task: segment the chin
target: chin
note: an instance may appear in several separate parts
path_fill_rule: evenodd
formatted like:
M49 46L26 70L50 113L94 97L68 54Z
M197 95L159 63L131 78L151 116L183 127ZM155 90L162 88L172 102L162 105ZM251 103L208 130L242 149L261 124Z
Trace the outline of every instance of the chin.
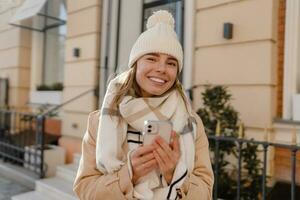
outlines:
M154 96L158 96L162 95L166 92L168 91L166 90L158 90L160 91L156 90L151 90L153 91L149 91L148 93L154 95Z
M150 86L144 88L141 90L144 90L148 95L153 96L159 96L163 95L167 92L168 92L171 87L150 87L152 86L148 87Z

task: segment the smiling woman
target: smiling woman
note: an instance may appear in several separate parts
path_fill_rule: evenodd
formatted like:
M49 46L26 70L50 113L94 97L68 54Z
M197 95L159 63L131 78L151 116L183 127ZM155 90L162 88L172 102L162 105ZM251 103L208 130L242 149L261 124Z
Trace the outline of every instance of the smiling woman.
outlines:
M133 46L129 58L129 69L109 82L101 110L92 113L89 117L88 128L83 140L82 158L74 185L74 190L81 199L156 199L160 200L184 198L189 199L199 199L199 193L203 200L212 198L213 176L208 149L208 142L201 120L193 110L183 91L182 86L178 79L180 73L182 69L183 52L174 30L174 20L171 14L166 11L157 11L148 19L146 31L141 34ZM154 121L166 121L173 126L173 131L169 131L165 134L170 134L170 142L165 141L159 134L148 144L143 144L143 137L144 123L149 120Z
M173 57L166 54L156 53L150 53L152 54L147 54L141 57L137 62L136 67L137 67L136 72L136 78L135 76L137 82L140 87L141 91L143 97L150 97L155 95L158 96L163 94L171 88L174 84L176 80L178 71L178 67L177 60Z

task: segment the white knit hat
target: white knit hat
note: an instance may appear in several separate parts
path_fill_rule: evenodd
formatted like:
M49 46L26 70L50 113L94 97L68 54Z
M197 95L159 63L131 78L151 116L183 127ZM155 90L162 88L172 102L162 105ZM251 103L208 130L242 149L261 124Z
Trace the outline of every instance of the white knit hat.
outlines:
M169 12L164 10L159 10L161 11L154 12L149 18L147 22L147 30L142 33L136 41L131 50L129 58L129 62L128 67L132 67L135 62L142 56L148 53L162 53L167 54L176 58L178 62L179 66L179 71L183 70L182 69L183 57L183 52L182 47L180 43L174 30L174 26L175 22L173 17Z

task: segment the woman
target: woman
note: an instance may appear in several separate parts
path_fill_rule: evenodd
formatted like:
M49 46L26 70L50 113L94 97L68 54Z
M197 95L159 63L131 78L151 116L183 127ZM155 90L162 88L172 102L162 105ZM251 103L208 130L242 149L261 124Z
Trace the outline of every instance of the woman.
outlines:
M183 52L174 30L174 20L171 14L166 11L157 11L149 18L147 24L147 30L141 34L135 43L130 53L129 64L130 69L118 76L110 82L100 111L95 111L89 115L87 131L83 139L82 156L74 186L74 190L80 199L88 200L95 199L212 199L213 174L209 157L208 142L201 120L192 109L185 96L178 78L182 68ZM150 145L142 145L142 132L145 120L167 120L172 122L174 130L171 134L171 140L170 144L158 135Z

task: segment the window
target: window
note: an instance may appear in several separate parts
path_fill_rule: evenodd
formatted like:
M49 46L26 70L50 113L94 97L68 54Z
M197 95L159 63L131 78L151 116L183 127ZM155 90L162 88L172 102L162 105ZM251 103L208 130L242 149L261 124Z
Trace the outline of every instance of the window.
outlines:
M43 21L46 25L43 42L44 46L42 73L42 84L51 85L58 82L63 83L64 61L64 54L66 35L66 24L60 25L56 24L54 19L48 17ZM67 13L66 10L66 5L65 1L57 0L52 0L47 2L43 10L46 15L50 15L52 17L61 19L66 20Z
M19 8L17 9L15 14L10 21L10 24L22 28L32 30L33 45L32 52L32 66L36 65L37 70L35 85L41 85L39 84L50 85L57 83L63 83L64 47L66 35L66 20L67 16L66 5L66 0L42 0L38 1L34 0L25 0Z
M183 2L180 0L144 0L143 9L142 31L146 30L147 19L151 16L153 12L160 10L167 10L173 15L175 22L175 31L181 44L183 45ZM182 80L182 74L181 72L179 79L181 82Z
M183 43L183 2L180 0L144 0L143 9L143 13L142 30L143 32L146 28L147 19L151 16L153 12L160 10L167 10L173 15L175 22L175 30L182 45Z
M60 104L62 100L62 92L61 92L64 75L64 57L66 34L66 20L67 16L66 5L66 0L47 0L41 7L33 17L27 20L22 20L21 29L26 24L26 28L32 30L31 66L31 80L30 103L33 104Z
M299 102L300 96L300 61L299 57L300 49L300 27L299 23L300 15L300 5L298 1L290 0L286 0L286 7L285 32L284 57L284 69L283 92L283 118L289 120L293 120L300 121L300 100Z
M0 78L0 108L4 108L4 107L8 106L8 79L6 78Z

